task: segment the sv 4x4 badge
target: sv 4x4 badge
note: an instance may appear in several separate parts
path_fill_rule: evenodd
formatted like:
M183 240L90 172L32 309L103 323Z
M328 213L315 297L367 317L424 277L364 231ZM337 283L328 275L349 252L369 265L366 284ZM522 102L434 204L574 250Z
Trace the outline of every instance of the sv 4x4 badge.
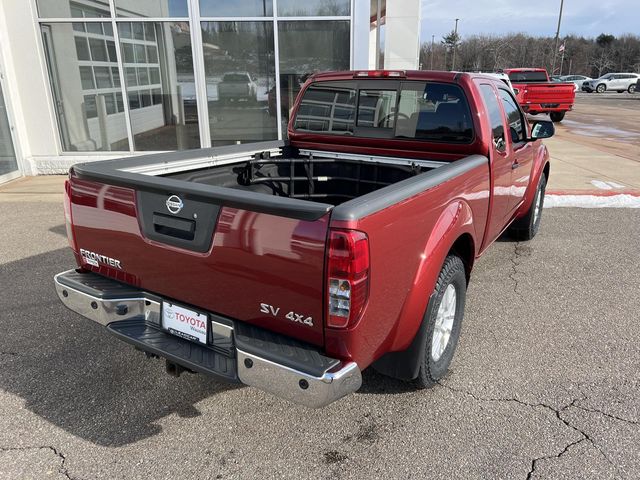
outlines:
M313 326L313 321L312 317L303 315L290 311L283 317L294 322L303 324L309 326ZM277 318L280 308L264 303L260 303L260 312L267 314Z

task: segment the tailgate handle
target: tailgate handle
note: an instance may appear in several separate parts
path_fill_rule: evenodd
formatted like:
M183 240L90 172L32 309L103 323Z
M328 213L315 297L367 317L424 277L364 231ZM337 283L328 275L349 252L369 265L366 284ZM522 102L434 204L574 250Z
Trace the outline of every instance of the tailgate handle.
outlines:
M155 232L164 235L186 240L193 240L195 236L196 222L192 220L176 217L158 213L153 213L153 224Z

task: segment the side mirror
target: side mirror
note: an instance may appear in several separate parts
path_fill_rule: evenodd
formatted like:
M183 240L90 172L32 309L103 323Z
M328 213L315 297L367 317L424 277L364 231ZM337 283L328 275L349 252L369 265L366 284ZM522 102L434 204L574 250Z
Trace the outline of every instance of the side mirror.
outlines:
M552 137L555 133L555 127L553 121L543 120L537 120L532 122L531 134L530 141L533 141Z

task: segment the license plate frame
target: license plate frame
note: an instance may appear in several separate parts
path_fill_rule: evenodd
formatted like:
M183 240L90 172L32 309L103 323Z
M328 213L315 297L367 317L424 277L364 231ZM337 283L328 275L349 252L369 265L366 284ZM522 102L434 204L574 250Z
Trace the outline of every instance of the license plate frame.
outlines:
M174 336L203 345L207 345L209 330L209 315L205 312L178 304L164 300L162 304L161 324L163 329Z

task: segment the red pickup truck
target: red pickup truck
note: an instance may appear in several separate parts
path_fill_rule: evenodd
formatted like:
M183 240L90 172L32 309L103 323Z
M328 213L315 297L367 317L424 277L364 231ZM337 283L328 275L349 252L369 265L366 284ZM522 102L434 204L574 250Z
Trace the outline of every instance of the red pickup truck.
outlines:
M519 239L531 239L538 231L549 168L548 149L538 140L554 134L551 121L528 123L508 87L500 80L479 74L439 72L350 71L316 74L305 83L297 99L288 128L288 140L144 156L74 165L66 182L65 213L68 236L78 267L55 276L55 287L62 302L72 310L106 327L106 331L152 356L165 357L168 373L203 372L223 381L244 383L311 407L321 407L359 389L362 369L370 367L423 388L432 385L448 371L460 333L467 287L474 262L508 226Z
M548 113L553 122L561 122L567 111L572 110L575 99L575 85L571 83L552 82L549 78L546 70L539 68L513 68L503 70L508 76L516 93L516 97L524 112L534 115L541 113Z

